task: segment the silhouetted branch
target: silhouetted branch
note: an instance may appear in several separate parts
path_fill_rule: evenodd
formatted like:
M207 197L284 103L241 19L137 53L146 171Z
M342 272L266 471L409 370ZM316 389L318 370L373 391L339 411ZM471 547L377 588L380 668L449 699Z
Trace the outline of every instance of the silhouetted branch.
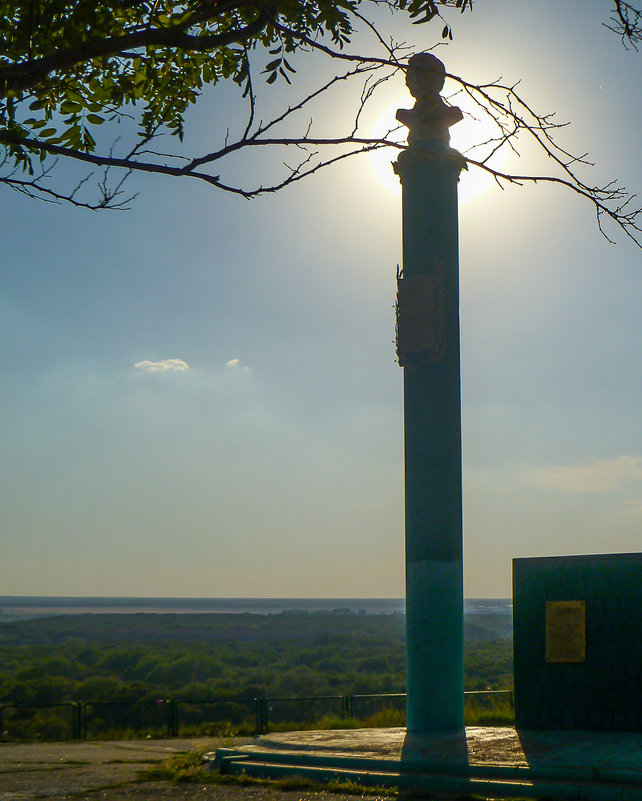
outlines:
M242 0L187 4L185 13L158 21L154 5L140 0L125 0L121 8L137 8L139 17L126 18L116 36L111 29L112 16L102 38L87 26L87 38L76 46L56 46L56 36L40 51L31 49L31 33L38 20L22 20L29 43L13 59L0 62L0 183L20 193L54 202L67 202L90 209L125 208L134 197L125 197L124 185L131 174L145 173L200 180L216 188L248 198L277 191L346 158L385 147L404 148L393 139L394 126L380 138L364 135L366 112L381 86L407 64L409 48L387 40L362 10L342 6L339 13L359 21L373 37L381 56L347 52L341 26L330 28L323 20L337 7L319 6L313 23L264 4ZM610 240L602 225L607 218L640 246L640 209L634 206L634 196L616 182L595 186L585 179L583 172L593 166L586 153L570 153L558 138L567 124L557 121L554 115L536 112L514 84L499 80L476 84L456 75L448 76L458 89L449 100L456 104L458 91L473 100L482 115L492 121L496 133L472 148L484 156L464 154L470 167L491 173L499 185L543 182L560 185L593 204L601 232ZM249 107L239 131L228 130L208 152L186 154L182 149L183 115L206 85L231 76ZM262 52L261 46L274 57L264 71L270 84L280 77L289 83L295 68L285 60L292 53L315 53L338 70L299 100L262 119L249 53ZM234 155L257 148L274 153L282 171L270 181L250 187L222 176ZM346 84L357 84L350 120L337 121L330 135L318 136L314 128L315 104ZM498 171L491 166L493 157L504 149L519 154L525 139L535 144L546 165L541 174L524 175ZM615 0L609 27L635 48L640 41L641 12L628 3ZM122 147L118 140L102 152L91 137L92 126L117 119L138 124L137 138ZM102 179L91 173L66 192L52 183L56 158L102 169ZM441 16L442 8L470 9L470 0L429 0L404 5L415 24ZM124 92L116 99L99 85L103 69L115 65L108 78ZM174 134L175 149L155 146L156 141L165 134ZM126 115L123 107L141 97L142 111ZM373 0L398 12L400 0ZM295 149L300 159L288 164L282 155ZM208 61L209 52L221 57L215 69ZM442 38L453 38L448 24L442 29ZM185 79L186 62L190 62L191 83ZM332 44L320 36L330 31ZM146 69L152 70L155 79L148 79Z
M636 195L629 192L615 180L603 185L592 185L584 180L579 171L582 167L594 167L587 153L572 154L556 140L555 134L570 124L566 122L557 122L552 114L541 114L535 111L516 90L517 84L510 85L502 83L501 79L485 84L473 84L458 76L448 75L461 89L497 126L499 135L475 146L491 147L482 160L475 159L464 154L469 165L483 170L492 175L500 186L502 181L513 184L534 183L550 183L565 187L593 204L596 212L599 230L609 242L613 242L604 229L602 223L604 218L608 218L641 248L641 232L642 208L633 206ZM558 168L561 174L516 174L503 172L491 167L489 163L499 150L507 146L519 155L518 138L522 134L532 140L543 155Z
M624 2L621 0L614 0L614 8L608 24L604 23L605 27L620 36L625 48L630 44L636 51L642 39L642 9L633 7L630 3Z
M57 191L43 184L47 176L46 171L37 177L30 179L23 179L17 178L13 175L3 177L0 181L12 190L31 198L59 205L67 203L79 208L83 208L94 211L106 209L123 211L131 208L130 204L135 198L138 193L121 198L123 194L122 187L128 175L123 176L113 189L109 186L106 173L98 184L100 198L96 201L81 200L78 196L83 187L92 177L91 173L80 180L70 192L65 193Z
M614 244L614 240L609 237L602 227L602 218L607 217L620 227L628 237L640 247L640 240L642 207L633 207L632 204L637 196L631 195L614 181L602 186L592 186L557 176L529 174L523 175L503 172L492 167L483 161L467 158L467 164L478 168L493 176L498 184L503 189L502 182L517 185L544 183L556 184L571 190L592 203L595 208L599 230L610 243Z

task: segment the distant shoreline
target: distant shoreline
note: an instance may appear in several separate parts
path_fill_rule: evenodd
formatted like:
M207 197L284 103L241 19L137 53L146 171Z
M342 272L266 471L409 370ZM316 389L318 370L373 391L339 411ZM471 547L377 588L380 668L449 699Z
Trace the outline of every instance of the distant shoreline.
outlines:
M293 612L330 612L338 614L405 614L405 598L177 598L40 596L0 596L0 622L16 621L45 616L85 614L191 614L198 613L275 614ZM467 614L508 614L511 610L511 599L465 599L465 610Z

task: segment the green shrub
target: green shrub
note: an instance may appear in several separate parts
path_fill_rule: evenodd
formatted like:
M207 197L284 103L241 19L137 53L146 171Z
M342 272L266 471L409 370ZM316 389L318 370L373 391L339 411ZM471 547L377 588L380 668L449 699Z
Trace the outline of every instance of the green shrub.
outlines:
M172 781L179 782L200 781L209 776L210 772L203 764L204 749L196 749L189 752L178 754L167 759L155 766L140 772L138 778L142 781Z
M405 710L391 708L387 708L376 712L364 720L363 726L370 728L402 727L406 725L406 717Z

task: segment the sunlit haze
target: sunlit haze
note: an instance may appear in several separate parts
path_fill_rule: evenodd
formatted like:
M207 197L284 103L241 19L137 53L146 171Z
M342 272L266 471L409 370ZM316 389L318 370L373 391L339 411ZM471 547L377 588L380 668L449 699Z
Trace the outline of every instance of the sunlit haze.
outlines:
M452 99L452 104L460 108L464 114L464 118L450 129L451 137L451 147L474 160L482 161L486 155L491 153L497 143L498 130L489 118L481 112L469 98L458 95ZM497 188L497 183L492 175L480 168L473 166L461 172L458 188L460 206L476 201L487 192ZM368 156L373 172L383 188L401 201L401 185L391 166L397 156L397 151L393 148L385 148L374 151ZM395 122L396 109L412 107L414 100L406 93L399 96L399 100L383 112L370 132L372 138L386 136L396 142L403 142L407 132L406 128ZM502 148L489 159L488 164L495 169L502 171L506 164L508 150ZM490 143L485 148L483 143Z

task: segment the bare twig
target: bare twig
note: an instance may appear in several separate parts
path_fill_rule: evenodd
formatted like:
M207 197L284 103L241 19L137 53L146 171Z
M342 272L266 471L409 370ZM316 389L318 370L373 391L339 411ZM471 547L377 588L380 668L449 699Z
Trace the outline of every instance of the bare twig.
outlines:
M157 22L155 7L118 36L86 40L81 48L67 48L26 59L0 65L0 80L5 106L0 99L0 113L5 121L0 127L0 182L15 191L52 202L66 201L89 209L124 208L133 197L125 198L123 186L132 173L145 173L197 179L217 188L249 198L279 190L344 159L384 147L404 148L392 138L394 127L381 137L363 135L365 112L383 84L405 67L409 49L386 38L359 9L351 8L349 14L367 28L382 56L345 52L339 37L335 48L321 39L321 28L285 24L274 9L260 3L226 0L195 6L193 13L164 27ZM144 116L138 139L121 149L117 139L109 149L71 146L68 139L42 135L37 125L28 126L26 106L39 95L31 93L42 76L61 76L68 67L93 63L99 57L111 57L125 73L144 47L172 47L195 52L235 44L239 67L238 82L249 105L241 130L227 129L221 145L196 155L154 146L161 135L182 130L182 115L200 89L200 84L187 102L180 89L163 97L162 113ZM469 165L491 174L498 184L548 183L563 186L594 205L601 233L611 241L602 224L608 219L640 246L640 214L632 196L617 181L593 186L584 176L591 163L587 153L571 153L558 138L565 125L550 114L537 112L525 99L518 84L497 80L477 84L455 75L448 75L458 92L472 99L482 115L493 121L494 133L463 154ZM336 62L337 73L321 80L314 89L294 103L262 119L248 54L268 25L271 33L261 42L284 62L286 51L319 53L325 64ZM277 153L282 172L269 183L250 187L221 176L231 156L251 148ZM343 86L357 83L352 119L344 121L327 136L318 136L312 125L315 103ZM545 171L522 175L499 171L491 166L494 155L507 148L517 154L524 139L534 143L547 164ZM641 12L623 0L615 0L610 28L617 31L628 44L637 48L642 30ZM91 173L66 192L51 186L51 172L57 158L102 168L102 177L96 180ZM420 22L440 16L440 7L470 8L469 0L423 3ZM133 117L114 104L104 104L104 114ZM37 175L25 175L37 158L46 160ZM285 163L283 153L294 149L300 156L299 162ZM15 90L22 88L22 117L16 110ZM378 5L396 7L392 0L374 0ZM217 26L216 19L223 11L228 12L225 22ZM111 171L116 171L117 181L110 183ZM47 119L58 111L55 102ZM123 0L133 8L138 0ZM277 79L273 69L268 82ZM457 92L448 100L457 103ZM280 73L289 81L283 66Z
M625 47L631 46L638 51L638 46L642 40L642 9L633 7L630 3L624 2L621 0L613 0L614 4L613 13L608 23L603 23L606 28L620 36L622 42Z

